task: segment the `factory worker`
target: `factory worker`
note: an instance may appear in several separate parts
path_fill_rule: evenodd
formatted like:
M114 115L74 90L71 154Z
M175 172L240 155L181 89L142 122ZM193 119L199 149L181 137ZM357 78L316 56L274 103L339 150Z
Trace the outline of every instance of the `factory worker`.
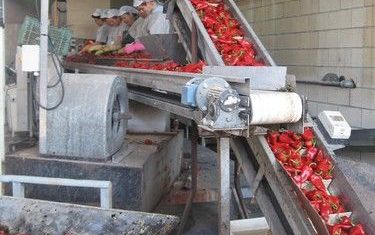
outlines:
M107 45L120 45L122 40L123 27L121 24L121 19L119 16L119 11L116 9L110 9L108 10L107 10L105 15L106 19L106 23L109 27L109 31L107 41Z
M138 10L133 7L129 6L122 6L119 10L119 15L124 26L122 41L122 44L127 44L133 42L134 40L129 34L128 30L134 23L137 20L138 16Z
M108 35L108 28L106 24L104 19L101 18L102 14L103 14L103 10L100 9L96 9L91 16L94 20L96 24L98 27L96 34L96 38L95 43L98 44L106 43Z
M108 27L105 22L105 19L101 17L105 14L105 11L107 10L96 9L92 14L91 16L95 22L98 27L97 31L96 32L95 42L91 42L84 47L79 53L83 53L89 51L89 49L93 47L93 46L105 44L107 42L108 34Z
M137 8L140 16L129 29L129 35L135 40L132 44L128 44L118 52L120 53L122 52L128 54L129 54L135 51L140 51L145 49L143 45L138 41L136 40L137 38L154 34L168 34L170 29L170 23L165 14L163 14L162 7L154 0L134 0L133 6Z

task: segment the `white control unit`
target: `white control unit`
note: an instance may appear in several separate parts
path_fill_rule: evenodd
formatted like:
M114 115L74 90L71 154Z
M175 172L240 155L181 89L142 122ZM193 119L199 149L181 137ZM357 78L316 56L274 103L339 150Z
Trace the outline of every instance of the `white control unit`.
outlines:
M349 138L351 134L351 128L348 123L340 112L336 111L322 111L318 116L318 118L321 123L329 135L332 139L349 139Z
M27 72L35 72L40 71L40 49L39 45L23 45L22 48L22 71Z

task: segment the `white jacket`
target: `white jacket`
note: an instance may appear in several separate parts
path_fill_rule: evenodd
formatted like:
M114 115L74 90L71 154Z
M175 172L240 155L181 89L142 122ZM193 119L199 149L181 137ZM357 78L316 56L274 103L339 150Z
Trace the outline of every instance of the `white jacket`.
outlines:
M165 14L162 13L159 8L156 8L150 15L145 18L139 17L133 24L129 29L129 33L132 37L136 39L140 37L146 36L154 34L168 34L170 30L170 23Z

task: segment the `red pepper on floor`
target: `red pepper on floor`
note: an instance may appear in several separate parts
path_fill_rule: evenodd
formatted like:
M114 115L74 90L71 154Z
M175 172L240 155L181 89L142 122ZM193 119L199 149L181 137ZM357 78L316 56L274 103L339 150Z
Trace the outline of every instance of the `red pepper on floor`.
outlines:
M366 233L362 224L357 224L357 225L350 229L349 231L349 235L365 235Z

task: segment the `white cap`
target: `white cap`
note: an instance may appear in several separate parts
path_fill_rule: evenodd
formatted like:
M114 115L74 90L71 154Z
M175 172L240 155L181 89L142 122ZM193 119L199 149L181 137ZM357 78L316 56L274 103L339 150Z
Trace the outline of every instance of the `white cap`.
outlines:
M119 15L119 11L116 9L109 9L108 11L107 9L106 15L107 17L105 18L110 18L117 17Z
M96 9L92 14L91 16L93 17L97 17L97 18L101 17L102 13L102 10L100 9Z
M137 8L138 7L144 2L151 2L155 0L133 0L133 6Z
M105 19L103 18L108 18L108 13L109 9L105 9L103 10L102 11L100 17L100 18Z
M120 16L126 13L137 14L138 14L138 10L133 7L129 6L122 6L119 10L119 16Z

